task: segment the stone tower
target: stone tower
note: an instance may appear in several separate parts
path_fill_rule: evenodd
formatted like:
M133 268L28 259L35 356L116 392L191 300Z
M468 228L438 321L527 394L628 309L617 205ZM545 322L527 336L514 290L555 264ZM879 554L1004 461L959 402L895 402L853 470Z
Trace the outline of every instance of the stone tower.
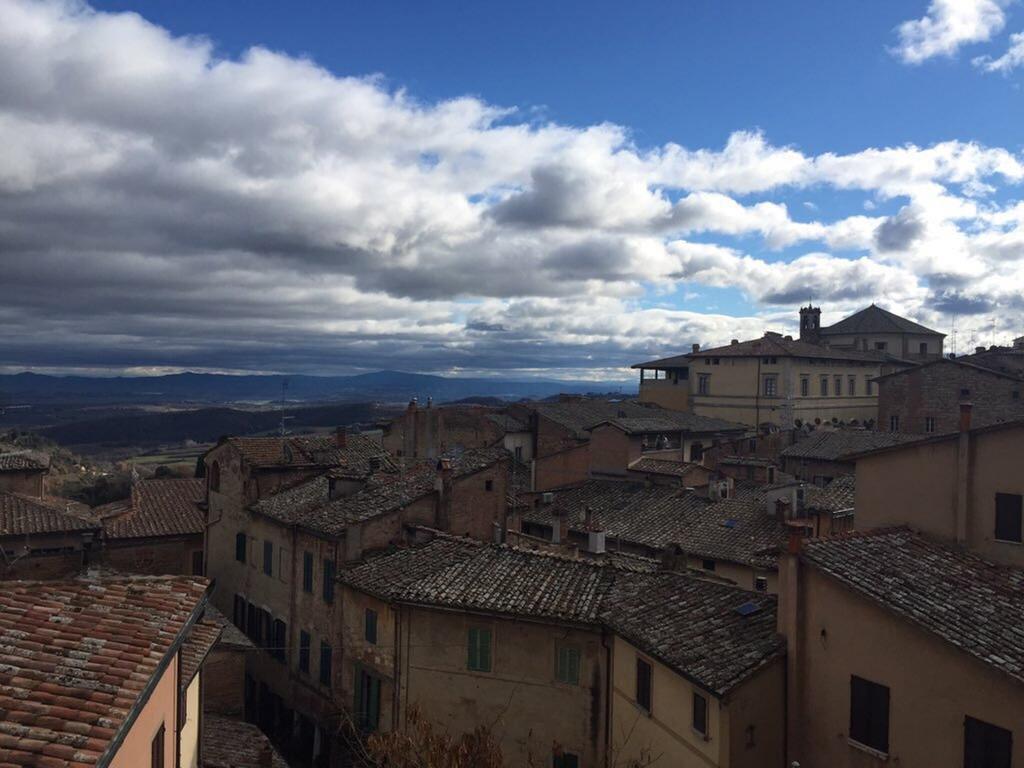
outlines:
M808 306L800 308L800 332L799 337L800 341L816 344L820 342L820 320L821 312L820 307L815 307L810 304Z

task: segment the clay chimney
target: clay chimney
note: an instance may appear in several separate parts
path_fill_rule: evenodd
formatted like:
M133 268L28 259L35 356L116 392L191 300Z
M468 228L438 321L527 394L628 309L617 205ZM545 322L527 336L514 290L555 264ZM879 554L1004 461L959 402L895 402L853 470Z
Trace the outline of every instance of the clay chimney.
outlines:
M339 449L345 449L347 445L347 428L343 426L338 426L335 431L335 440L336 444Z
M961 402L960 405L959 431L966 432L970 430L971 426L971 422L972 404L968 402Z

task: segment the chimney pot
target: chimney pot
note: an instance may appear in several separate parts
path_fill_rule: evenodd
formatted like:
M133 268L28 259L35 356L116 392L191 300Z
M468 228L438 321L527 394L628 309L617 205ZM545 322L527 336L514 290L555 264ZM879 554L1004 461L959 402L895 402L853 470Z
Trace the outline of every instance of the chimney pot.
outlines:
M700 351L700 344L696 343L695 342L692 346L692 353L696 353Z
M960 402L960 411L959 430L962 432L966 432L970 430L971 426L971 420L972 404L968 402Z
M732 345L737 345L739 344L739 340L737 339L732 339L730 343Z
M986 348L983 346L976 346L975 349L975 353L978 354L982 353L986 351Z

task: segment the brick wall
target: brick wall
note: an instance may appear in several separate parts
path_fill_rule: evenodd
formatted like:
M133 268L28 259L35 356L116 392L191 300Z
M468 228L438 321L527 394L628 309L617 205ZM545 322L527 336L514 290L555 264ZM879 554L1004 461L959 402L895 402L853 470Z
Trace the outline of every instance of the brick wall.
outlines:
M959 427L959 413L958 404L962 399L972 403L972 422L975 426L1024 417L1024 383L950 361L946 361L918 368L879 381L879 412L878 429L889 432L892 416L899 416L898 432L925 433L927 416L935 420L934 431L938 433L956 431Z
M205 660L202 668L203 702L205 712L233 716L241 716L244 712L244 684L246 651L216 645Z
M145 574L160 575L178 574L193 575L193 552L203 553L203 538L202 533L187 537L168 537L145 539L117 540L106 540L96 558L98 562L121 571Z
M534 491L543 491L580 482L588 478L590 463L590 443L585 443L550 455L538 457L534 461Z
M44 480L45 472L35 471L9 471L0 473L0 490L35 497L42 497L44 493Z

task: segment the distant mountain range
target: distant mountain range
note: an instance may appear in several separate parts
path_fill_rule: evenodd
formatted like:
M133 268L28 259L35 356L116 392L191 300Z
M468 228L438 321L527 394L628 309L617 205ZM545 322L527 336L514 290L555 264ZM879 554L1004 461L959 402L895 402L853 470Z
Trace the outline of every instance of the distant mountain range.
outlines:
M402 403L414 397L442 402L481 397L515 400L525 398L538 399L561 393L621 392L635 395L635 383L544 380L519 381L484 378L455 378L395 371L380 371L351 376L329 376L235 375L187 373L147 377L104 377L56 376L28 373L0 375L0 406L47 403L228 403L281 401L282 397L291 402L338 402L375 401Z

